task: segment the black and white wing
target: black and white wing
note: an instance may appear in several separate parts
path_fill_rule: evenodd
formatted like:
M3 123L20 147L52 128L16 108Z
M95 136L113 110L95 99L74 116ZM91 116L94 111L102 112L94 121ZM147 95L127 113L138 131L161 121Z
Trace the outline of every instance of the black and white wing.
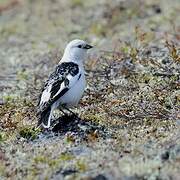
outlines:
M50 111L51 107L51 105L55 102L61 97L70 89L75 85L81 75L77 64L72 62L63 62L57 66L55 70L49 77L43 89L40 99L38 107L39 107L38 112L41 116L40 120L38 124L39 124L42 122L43 116L44 116Z

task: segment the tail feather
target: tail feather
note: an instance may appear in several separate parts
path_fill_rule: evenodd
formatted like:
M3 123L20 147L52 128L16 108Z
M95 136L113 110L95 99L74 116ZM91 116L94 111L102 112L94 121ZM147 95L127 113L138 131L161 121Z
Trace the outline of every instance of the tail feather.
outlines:
M44 111L38 114L40 115L37 126L39 127L41 125L45 128L49 128L50 127L51 115L51 107L48 108Z

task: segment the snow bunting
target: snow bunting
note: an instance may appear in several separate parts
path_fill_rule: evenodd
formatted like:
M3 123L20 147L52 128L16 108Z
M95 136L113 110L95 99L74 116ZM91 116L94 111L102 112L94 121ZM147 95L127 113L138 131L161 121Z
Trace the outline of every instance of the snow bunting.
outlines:
M38 123L38 127L41 123L44 128L49 128L51 124L51 119L53 112L54 109L59 108L63 111L61 108L67 108L72 107L77 105L79 101L83 94L86 85L85 74L83 63L86 58L87 50L93 47L85 42L86 41L76 39L72 41L67 45L62 58L59 63L56 67L54 72L50 75L44 86L40 99L38 106L38 113L40 116Z

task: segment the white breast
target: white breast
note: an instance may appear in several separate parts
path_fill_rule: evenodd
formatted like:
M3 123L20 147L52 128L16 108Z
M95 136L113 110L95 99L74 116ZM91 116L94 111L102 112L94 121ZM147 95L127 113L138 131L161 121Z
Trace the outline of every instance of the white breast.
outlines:
M60 104L66 104L67 108L68 107L76 106L81 98L84 92L86 86L86 82L84 73L81 73L81 77L80 78L75 85L68 90L58 101L57 103L58 107Z

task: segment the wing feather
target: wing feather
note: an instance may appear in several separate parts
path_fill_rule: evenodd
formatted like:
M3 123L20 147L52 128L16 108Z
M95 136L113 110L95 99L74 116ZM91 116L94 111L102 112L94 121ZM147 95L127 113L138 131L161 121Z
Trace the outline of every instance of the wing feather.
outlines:
M56 69L49 77L49 78L45 84L45 86L44 86L40 100L39 107L39 111L42 112L49 108L51 105L61 97L70 89L74 86L79 79L80 74L79 69L77 64L73 63L74 64L67 63L63 63L59 65L58 65Z

